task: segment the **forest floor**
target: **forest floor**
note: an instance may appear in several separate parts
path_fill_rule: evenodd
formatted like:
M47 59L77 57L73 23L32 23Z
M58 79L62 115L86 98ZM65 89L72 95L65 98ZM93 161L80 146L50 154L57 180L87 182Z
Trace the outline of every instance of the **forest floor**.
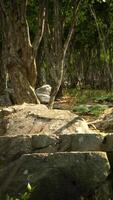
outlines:
M88 122L94 121L95 120L107 109L111 107L113 107L113 93L103 90L82 90L71 89L71 90L66 91L63 97L62 97L56 101L55 102L54 108L61 109L69 110L80 116L86 120Z
M94 120L98 118L94 115L89 114L85 112L80 113L75 111L73 111L75 103L75 98L70 96L66 96L62 97L62 98L57 100L56 102L55 100L54 108L60 109L63 110L68 110L73 112L78 115L79 115L85 119L85 120L89 122Z

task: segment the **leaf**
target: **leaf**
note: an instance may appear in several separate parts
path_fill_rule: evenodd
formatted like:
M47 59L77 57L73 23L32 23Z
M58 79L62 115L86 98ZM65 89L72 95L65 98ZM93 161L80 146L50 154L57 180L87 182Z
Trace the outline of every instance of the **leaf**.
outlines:
M30 193L32 190L32 188L29 182L27 185L27 188Z

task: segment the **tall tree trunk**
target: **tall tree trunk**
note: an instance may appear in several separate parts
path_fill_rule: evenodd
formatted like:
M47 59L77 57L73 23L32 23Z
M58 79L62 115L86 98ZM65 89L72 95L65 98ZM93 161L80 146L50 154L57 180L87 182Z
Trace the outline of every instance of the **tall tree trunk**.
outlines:
M11 0L6 3L6 1L5 0L1 0L0 3L0 9L2 26L3 36L2 58L1 70L3 86L2 87L1 94L6 94L10 97L9 98L13 104L20 104L24 102L31 103L39 103L39 100L38 100L34 90L37 76L36 64L35 60L36 56L36 52L40 42L40 40L38 44L36 42L39 40L39 37L36 39L33 45L31 45L29 33L29 29L26 17L26 14L27 0ZM37 48L36 45L37 44Z
M68 34L66 39L63 45L63 29L62 31L63 26L60 13L60 1L58 0L54 0L53 3L53 22L52 31L48 20L48 16L46 16L46 29L45 34L46 32L45 39L45 48L46 54L50 63L51 68L50 70L51 76L53 80L52 90L50 100L48 107L51 108L53 107L54 101L56 96L58 92L62 82L64 66L65 62L65 58L67 51L70 42L75 29L76 20L78 8L81 1L82 0L78 0L74 1L73 10L73 17L71 26Z

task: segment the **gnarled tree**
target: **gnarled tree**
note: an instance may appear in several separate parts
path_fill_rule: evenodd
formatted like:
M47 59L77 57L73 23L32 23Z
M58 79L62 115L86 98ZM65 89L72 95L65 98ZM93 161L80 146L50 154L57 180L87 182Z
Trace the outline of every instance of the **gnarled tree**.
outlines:
M38 27L36 35L32 44L30 39L29 28L27 21L26 11L27 7L27 0L0 0L0 22L2 30L2 59L0 67L0 80L1 84L0 93L1 97L4 97L4 102L7 106L7 103L12 104L20 104L24 102L31 103L39 103L34 90L37 76L36 63L35 61L37 53L37 50L41 41L43 34L45 18L45 0L39 1L40 13L38 19ZM8 100L6 103L6 98Z

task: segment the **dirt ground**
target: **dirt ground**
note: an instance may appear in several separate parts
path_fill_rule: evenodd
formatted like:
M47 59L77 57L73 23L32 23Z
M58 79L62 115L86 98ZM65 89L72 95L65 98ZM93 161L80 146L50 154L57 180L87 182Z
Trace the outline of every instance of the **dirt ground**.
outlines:
M60 99L57 99L57 101L55 101L54 108L65 110L69 110L73 112L73 108L75 104L75 97L65 96ZM83 118L88 122L89 122L93 121L97 119L97 117L90 114L79 114L82 118ZM77 114L76 112L73 113Z

